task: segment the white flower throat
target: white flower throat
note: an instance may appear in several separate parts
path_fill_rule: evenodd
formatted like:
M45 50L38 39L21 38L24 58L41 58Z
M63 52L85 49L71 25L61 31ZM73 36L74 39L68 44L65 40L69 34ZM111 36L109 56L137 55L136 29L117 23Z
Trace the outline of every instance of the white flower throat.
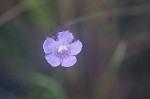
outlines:
M68 50L68 48L66 46L62 45L60 45L58 49L58 52L61 53L62 53Z

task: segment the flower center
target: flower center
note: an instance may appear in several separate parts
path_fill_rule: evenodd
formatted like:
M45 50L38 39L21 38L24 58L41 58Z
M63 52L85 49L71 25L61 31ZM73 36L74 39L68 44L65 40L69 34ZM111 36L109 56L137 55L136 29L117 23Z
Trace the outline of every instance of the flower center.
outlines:
M68 48L66 46L62 45L60 45L58 49L58 52L61 53L68 51Z

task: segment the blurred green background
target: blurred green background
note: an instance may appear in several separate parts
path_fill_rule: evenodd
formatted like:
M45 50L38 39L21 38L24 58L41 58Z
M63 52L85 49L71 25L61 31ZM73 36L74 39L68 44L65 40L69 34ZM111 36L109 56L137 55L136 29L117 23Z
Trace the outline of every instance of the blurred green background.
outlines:
M0 99L150 99L150 36L149 32L150 30L150 0L1 0L0 3ZM83 48L81 52L77 57L78 61L75 65L69 68L66 68L59 66L55 68L51 67L46 61L44 57L45 55L42 47L44 41L47 36L51 36L50 29L52 29L56 32L63 30L63 28L69 29L75 36L78 39L83 43Z

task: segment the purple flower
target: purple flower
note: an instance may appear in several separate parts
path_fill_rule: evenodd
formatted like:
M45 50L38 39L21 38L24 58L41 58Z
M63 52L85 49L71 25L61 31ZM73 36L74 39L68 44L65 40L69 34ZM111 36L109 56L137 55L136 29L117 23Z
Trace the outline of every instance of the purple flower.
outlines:
M78 40L77 40L73 42L74 36L69 31L68 29L67 31L59 32L57 36L57 40L56 40L52 38L48 38L44 41L43 46L44 51L46 55L45 56L45 57L47 61L51 66L56 67L61 64L64 67L69 67L74 65L77 61L77 59L75 55L76 55L81 51L82 47L82 43Z

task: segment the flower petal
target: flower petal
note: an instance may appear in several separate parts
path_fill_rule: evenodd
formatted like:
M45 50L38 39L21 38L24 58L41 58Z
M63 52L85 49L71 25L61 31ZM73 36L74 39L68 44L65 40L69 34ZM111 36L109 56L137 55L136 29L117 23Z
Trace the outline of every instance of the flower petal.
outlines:
M67 58L63 60L61 65L64 67L70 67L74 65L77 61L77 58L74 56L71 56L67 57Z
M83 45L82 44L78 39L77 41L76 41L69 45L70 53L70 55L77 55L81 50Z
M51 54L50 55L46 55L45 57L48 63L53 67L58 67L56 66L60 65L61 62L60 59L55 56L56 55Z
M44 41L43 46L44 52L47 54L52 52L56 44L56 41L51 38L48 38Z
M66 44L70 43L74 38L74 37L71 32L70 33L68 29L67 31L59 32L57 38L58 36L59 41Z

